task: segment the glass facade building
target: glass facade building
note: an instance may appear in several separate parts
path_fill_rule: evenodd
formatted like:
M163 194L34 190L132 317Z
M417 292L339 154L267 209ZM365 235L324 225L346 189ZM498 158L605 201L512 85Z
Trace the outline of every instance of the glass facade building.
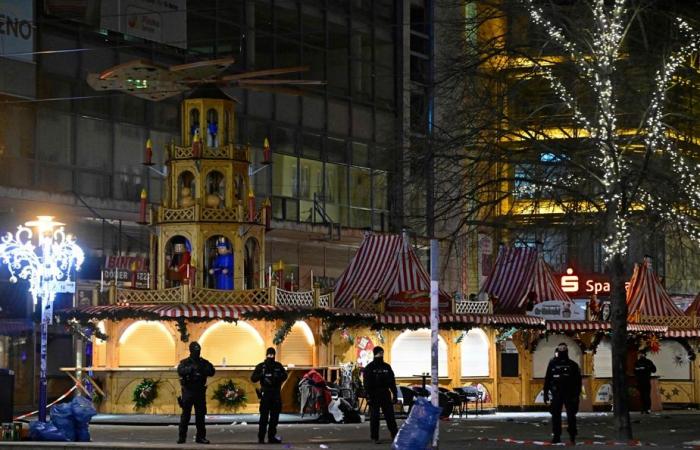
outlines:
M24 99L9 97L0 108L2 153L0 186L65 194L101 200L98 218L120 219L121 201L129 202L133 212L142 188L147 188L151 203L160 201L162 176L140 165L146 138L152 139L156 166L163 164L164 145L179 138L179 96L158 102L145 101L119 92L95 92L84 82L87 75L137 58L166 65L233 56L235 72L293 66L309 66L309 71L292 77L327 81L326 85L306 88L303 96L265 90L224 89L237 100L237 141L259 150L267 136L273 151L273 166L255 174L255 196L272 199L274 220L322 223L322 212L340 226L389 231L389 206L397 201L390 186L396 183L398 113L401 70L397 70L398 5L393 1L296 1L288 0L238 1L179 1L186 9L186 45L179 42L157 42L106 29L102 2L87 2L82 6L58 0L35 1L34 57L30 63L5 59L8 64L31 67L35 78ZM5 79L5 93L12 93L12 82ZM262 151L253 151L259 164Z

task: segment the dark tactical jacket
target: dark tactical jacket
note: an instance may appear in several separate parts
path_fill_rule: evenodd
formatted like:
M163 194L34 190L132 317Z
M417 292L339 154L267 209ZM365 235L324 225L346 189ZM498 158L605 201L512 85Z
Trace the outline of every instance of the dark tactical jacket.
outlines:
M573 399L579 399L582 388L582 378L578 364L567 357L558 357L552 358L549 363L546 374L544 386L544 394L551 393L552 396Z
M364 369L363 375L365 391L370 399L375 398L385 398L390 391L395 400L397 397L397 388L394 374L390 365L383 361L379 361L375 359L367 365Z
M656 372L657 370L653 362L648 359L644 357L637 360L635 364L634 371L636 379L640 382L644 382L649 383L652 374Z
M287 373L282 364L276 361L264 361L256 366L252 375L251 376L251 381L260 383L262 391L280 391L282 383L287 379Z
M206 378L214 375L215 370L212 364L207 360L203 358L195 358L189 357L180 361L177 369L181 385L183 389L196 391L197 390L204 390L206 387Z

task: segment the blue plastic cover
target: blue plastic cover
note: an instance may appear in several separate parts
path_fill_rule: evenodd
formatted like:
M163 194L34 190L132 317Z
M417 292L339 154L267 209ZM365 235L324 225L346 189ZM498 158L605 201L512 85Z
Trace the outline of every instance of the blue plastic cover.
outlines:
M50 422L31 421L29 427L30 432L29 435L31 440L36 441L66 441L68 440L64 434L56 428L57 427Z
M407 419L401 427L393 442L392 447L393 450L424 450L432 445L432 438L440 416L441 408L433 406L428 399L422 397L418 397L415 402Z

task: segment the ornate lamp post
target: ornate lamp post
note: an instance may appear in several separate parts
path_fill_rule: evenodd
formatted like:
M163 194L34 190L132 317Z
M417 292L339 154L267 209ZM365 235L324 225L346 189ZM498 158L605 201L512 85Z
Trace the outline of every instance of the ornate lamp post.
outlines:
M11 275L10 281L15 282L20 278L29 281L34 304L40 303L41 311L41 336L39 402L39 420L45 423L47 404L47 337L48 325L52 319L53 303L56 293L69 291L74 284L69 280L72 269L78 270L84 259L83 250L77 245L73 236L65 233L62 223L54 222L52 216L39 216L37 220L27 222L24 226L20 225L14 235L8 233L0 240L0 257L3 263L7 265Z

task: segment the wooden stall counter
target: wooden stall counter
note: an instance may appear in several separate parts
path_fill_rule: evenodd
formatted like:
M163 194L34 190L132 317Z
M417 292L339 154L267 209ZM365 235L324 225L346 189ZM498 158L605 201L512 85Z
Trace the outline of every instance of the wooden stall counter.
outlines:
M139 367L105 368L80 368L84 373L92 372L92 377L104 392L105 396L98 407L99 412L113 414L131 414L136 413L159 414L180 414L180 409L177 403L177 397L181 395L180 381L175 367ZM256 385L249 380L254 368L253 366L215 366L216 372L214 376L208 379L207 400L207 409L209 414L244 413L252 413L257 412L259 403L255 391ZM245 406L236 411L232 411L221 407L217 401L212 398L214 391L218 385L230 379L245 391L247 402ZM140 409L134 409L133 396L134 390L138 384L146 378L150 378L158 381L158 394L151 406ZM75 376L76 368L70 367L60 369L72 376Z
M176 367L156 367L88 368L63 367L59 369L75 379L77 370L81 370L85 374L92 372L91 377L105 394L97 409L102 413L117 414L147 413L152 414L180 414L180 409L177 403L177 397L182 394ZM214 376L208 379L207 400L208 414L245 413L257 413L259 408L259 400L255 390L260 384L249 381L255 366L215 366L216 372ZM300 380L312 367L287 366L288 378L282 386L283 413L299 413L297 389ZM245 391L247 401L245 406L235 412L221 407L217 401L212 398L214 391L218 385L230 379ZM151 406L141 409L134 409L133 392L137 385L147 377L158 381L158 395ZM323 367L315 369L329 381L337 380L339 367Z

